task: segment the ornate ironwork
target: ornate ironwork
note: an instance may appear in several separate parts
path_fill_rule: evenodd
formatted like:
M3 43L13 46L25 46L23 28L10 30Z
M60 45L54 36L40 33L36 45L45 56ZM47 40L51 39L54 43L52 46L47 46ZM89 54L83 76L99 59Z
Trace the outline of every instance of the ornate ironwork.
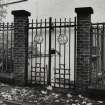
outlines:
M42 84L43 86L50 85L55 86L53 87L69 88L72 86L71 83L73 84L72 80L71 79L71 75L73 75L74 75L74 73L72 74L71 69L71 55L70 57L71 51L71 44L70 40L72 31L72 27L74 27L73 31L75 31L72 33L76 34L76 30L74 30L76 27L76 22L71 22L71 18L69 21L59 19L61 20L57 21L56 19L54 20L51 18L49 18L49 20L46 19L42 21L42 20L38 22L37 18L36 21L36 23L32 21L29 26L29 32L31 32L31 42L32 40L31 46L34 46L34 49L33 47L31 48L32 52L31 51L30 67L28 71L31 75L28 75L28 82L32 84ZM35 54L33 53L34 51L35 53ZM34 34L34 38L33 36ZM62 46L59 46L60 45ZM75 49L76 51L76 48Z
M43 36L41 35L35 35L34 40L34 42L38 43L36 44L41 44L43 41Z
M58 43L62 45L62 44L66 44L68 41L68 37L64 34L60 34L58 37Z

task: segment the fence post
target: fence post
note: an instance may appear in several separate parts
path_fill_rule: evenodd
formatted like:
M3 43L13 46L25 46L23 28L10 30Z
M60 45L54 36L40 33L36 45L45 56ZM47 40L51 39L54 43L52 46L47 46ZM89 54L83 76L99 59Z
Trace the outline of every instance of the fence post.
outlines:
M47 78L47 85L51 85L51 35L52 23L52 18L50 16L49 21L49 65Z
M93 9L90 7L84 7L80 8L75 8L75 12L77 13L77 61L76 59L77 63L76 62L77 66L76 75L75 81L77 85L78 84L80 87L83 86L81 87L86 86L86 88L89 84L90 73L91 65L90 67L91 59L90 60L91 52L91 38L90 34L91 22L91 14L93 14Z
M27 29L28 25L28 16L30 16L30 13L24 10L15 10L17 11L12 11L12 13L14 16L14 49L13 53L14 57L14 75L15 79L14 77L15 83L17 85L25 85L27 80L28 63L28 27Z

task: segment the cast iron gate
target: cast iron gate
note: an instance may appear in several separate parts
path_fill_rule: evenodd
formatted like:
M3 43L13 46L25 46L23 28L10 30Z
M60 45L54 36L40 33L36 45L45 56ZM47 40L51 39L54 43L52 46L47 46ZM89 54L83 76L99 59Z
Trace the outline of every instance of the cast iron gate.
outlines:
M90 78L91 76L90 82L92 87L97 88L101 88L101 89L103 88L104 90L105 86L105 23L94 23L96 24L92 24L91 31L92 40L90 41L92 41L91 46L91 67Z
M29 57L28 62L29 62L28 71L28 83L35 84L41 84L46 85L46 84L50 85L50 84L55 87L58 87L69 88L74 82L75 75L74 70L74 57L75 49L73 48L77 48L73 46L75 46L76 26L76 22L72 22L71 19L66 19L66 18L62 21L61 19L57 20L57 19L52 20L52 18L49 18L49 20L45 19L43 22L42 18L39 23L37 19L34 23L33 19L31 23L29 23L29 46L28 53ZM76 21L76 17L75 20Z
M10 75L12 75L14 67L13 66L13 54L14 40L14 24L12 23L0 23L0 77L5 80L5 78L9 79L9 76L13 77Z

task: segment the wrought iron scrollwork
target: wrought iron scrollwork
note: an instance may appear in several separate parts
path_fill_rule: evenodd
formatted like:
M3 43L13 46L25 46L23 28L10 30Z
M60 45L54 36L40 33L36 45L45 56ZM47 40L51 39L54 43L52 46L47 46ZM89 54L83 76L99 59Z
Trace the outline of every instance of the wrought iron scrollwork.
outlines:
M34 40L34 42L38 43L36 44L41 44L43 41L43 36L41 35L35 35Z
M64 34L60 34L58 37L58 43L61 45L63 45L67 43L68 41L68 37Z

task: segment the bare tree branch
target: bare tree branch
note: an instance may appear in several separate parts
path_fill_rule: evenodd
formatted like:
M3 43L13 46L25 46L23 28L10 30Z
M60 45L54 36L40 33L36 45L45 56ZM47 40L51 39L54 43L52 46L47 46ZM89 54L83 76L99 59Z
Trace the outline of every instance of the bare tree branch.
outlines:
M20 0L18 1L10 2L8 3L0 4L0 6L5 6L14 4L27 1L29 0Z

